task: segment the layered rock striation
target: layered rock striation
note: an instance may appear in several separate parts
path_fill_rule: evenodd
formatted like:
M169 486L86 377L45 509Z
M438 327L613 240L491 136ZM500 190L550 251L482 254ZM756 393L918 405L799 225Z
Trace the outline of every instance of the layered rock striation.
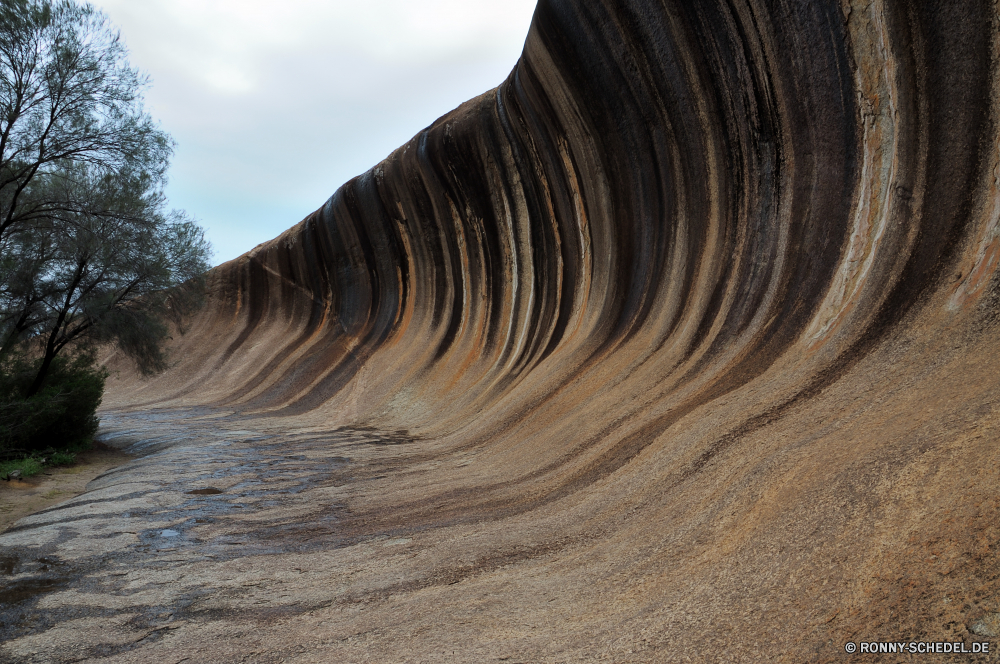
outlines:
M996 510L999 506L997 268L1000 245L998 9L984 1L540 0L519 63L503 84L444 116L278 238L211 272L211 300L172 347L177 367L148 383L121 377L107 399L119 411L206 405L272 426L363 427L406 432L413 440L348 505L338 527L351 538L437 532L441 569L461 568L452 529L473 528L484 551L524 544L526 554L480 570L501 601L485 610L497 621L542 614L496 570L519 563L516 579L544 578L565 589L545 639L555 650L524 648L542 660L614 631L639 661L670 661L677 652L712 660L713 645L768 644L792 660L837 659L846 639L971 638L969 625L999 608ZM380 627L418 643L420 619L387 614ZM444 606L462 593L443 581L432 601Z
M983 2L920 7L896 3L814 3L806 7L749 3L543 2L538 7L521 61L504 84L443 117L372 170L344 185L322 208L279 238L212 272L213 301L174 350L181 366L128 398L138 404L195 401L281 415L321 411L330 419L398 424L438 436L476 429L480 437L528 425L545 411L547 431L585 410L596 430L573 444L581 455L596 454L613 471L693 411L761 382L773 388L749 409L777 413L832 384L935 294L947 294L939 314L952 317L983 303L995 267L997 137L994 125L995 11Z

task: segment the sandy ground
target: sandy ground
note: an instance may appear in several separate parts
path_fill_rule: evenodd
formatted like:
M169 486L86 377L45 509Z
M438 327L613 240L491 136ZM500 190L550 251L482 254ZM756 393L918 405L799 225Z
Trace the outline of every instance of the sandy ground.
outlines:
M77 455L77 463L70 467L47 468L44 473L21 481L0 482L0 532L4 532L19 519L79 495L85 491L88 483L105 472L130 460L132 456L101 443L95 443L92 449Z

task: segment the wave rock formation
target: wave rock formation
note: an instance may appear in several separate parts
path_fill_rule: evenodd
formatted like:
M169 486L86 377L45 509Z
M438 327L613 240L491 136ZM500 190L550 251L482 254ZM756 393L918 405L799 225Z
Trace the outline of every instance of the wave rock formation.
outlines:
M421 584L407 588L410 614L383 603L365 624L429 657L441 643L464 644L454 660L476 661L469 644L504 643L536 662L579 655L597 661L839 659L847 640L975 640L1000 608L1000 482L997 260L1000 255L999 47L997 6L981 0L912 3L887 0L539 0L520 62L502 85L445 115L283 235L210 272L211 300L172 347L179 366L150 382L121 378L107 401L121 412L206 405L274 426L390 431L413 442L370 460L338 523L343 537L424 536L437 543ZM420 630L440 621L460 639ZM340 645L348 659L377 651ZM486 620L458 621L461 606Z

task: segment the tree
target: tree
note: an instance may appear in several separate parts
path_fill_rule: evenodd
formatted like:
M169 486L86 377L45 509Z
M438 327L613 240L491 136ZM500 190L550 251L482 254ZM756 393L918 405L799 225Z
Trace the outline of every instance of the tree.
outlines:
M199 226L181 212L167 212L163 188L173 143L143 109L141 93L149 81L130 66L118 33L98 10L66 0L0 0L0 249L0 363L16 347L38 355L37 371L23 395L26 399L39 393L58 354L80 343L114 343L129 356L145 374L165 368L162 346L168 332L167 317L195 306L199 300L198 278L208 267L210 249Z
M171 152L171 142L142 108L141 91L149 82L128 64L126 50L105 16L89 5L78 6L68 0L2 0L0 15L0 244L13 232L55 211L45 200L26 200L26 191L36 178L61 169L63 162L86 163L102 170L143 170L162 178Z

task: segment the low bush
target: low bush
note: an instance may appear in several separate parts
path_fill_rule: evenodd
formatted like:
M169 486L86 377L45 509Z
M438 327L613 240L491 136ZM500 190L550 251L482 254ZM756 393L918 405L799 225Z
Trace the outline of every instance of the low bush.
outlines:
M0 458L9 460L43 450L87 447L98 426L96 411L101 402L107 371L97 366L94 354L83 352L71 357L57 356L53 361L41 389L31 397L25 396L38 371L39 361L32 361L19 354L9 358L0 367Z
M45 467L56 466L68 466L74 464L76 460L76 453L64 450L47 449L47 450L28 455L24 455L19 458L0 461L0 479L9 481L11 472L20 471L20 478L27 478L41 473ZM78 451L87 447L84 442L73 447Z
M43 460L49 465L55 466L72 465L75 461L76 454L74 453L59 451L54 451Z
M0 462L0 478L5 480L9 478L9 473L17 470L21 471L21 478L27 478L41 473L44 467L40 460L36 458L29 457L22 459Z

